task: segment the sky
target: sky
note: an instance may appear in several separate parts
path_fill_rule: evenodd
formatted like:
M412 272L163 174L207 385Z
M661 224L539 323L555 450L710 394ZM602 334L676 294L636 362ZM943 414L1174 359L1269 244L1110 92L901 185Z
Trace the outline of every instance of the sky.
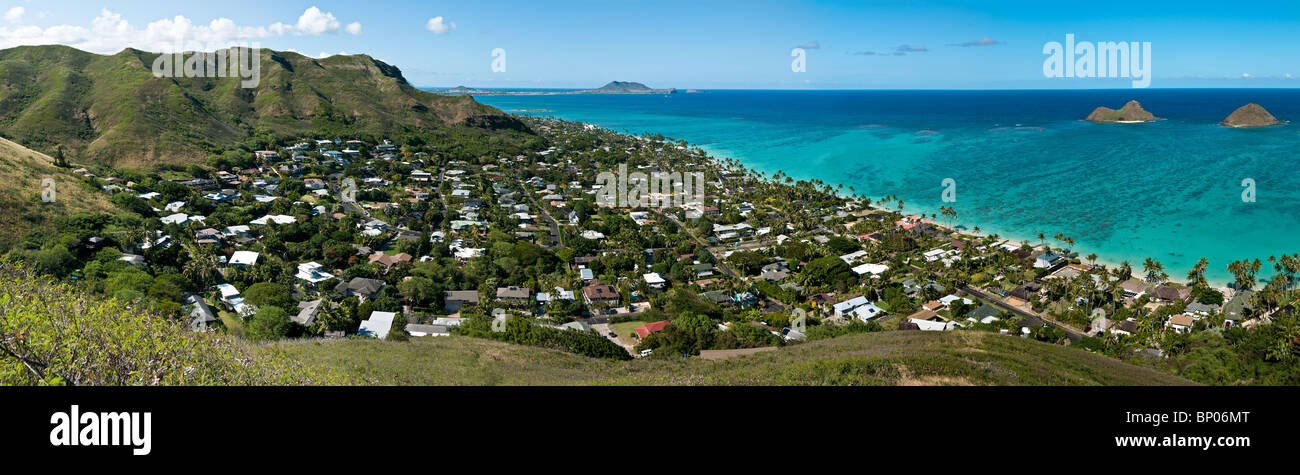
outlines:
M238 44L293 51L316 57L337 54L366 54L401 68L408 80L418 87L551 88L593 88L612 80L637 81L655 88L738 89L1094 89L1134 87L1133 78L1046 77L1044 46L1072 35L1078 43L1128 42L1151 45L1149 87L1300 87L1300 1L1235 2L1186 0L1106 1L793 1L759 0L629 1L357 1L229 0L214 2L0 0L0 49L30 44L63 44L107 55L128 47L152 51L212 49ZM799 59L794 48L802 48L803 70L792 67Z

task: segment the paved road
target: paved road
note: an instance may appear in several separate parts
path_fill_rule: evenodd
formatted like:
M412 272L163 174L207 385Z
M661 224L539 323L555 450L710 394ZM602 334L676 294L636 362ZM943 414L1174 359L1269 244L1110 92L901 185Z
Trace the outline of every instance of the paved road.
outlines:
M564 245L563 240L563 236L560 232L558 223L549 213L549 211L538 203L534 194L529 191L522 180L517 177L517 182L520 186L520 192L528 196L534 209L540 211L549 224L551 234L549 244L545 247L556 249L563 249Z
M671 214L663 213L661 215L666 217L672 221L697 243L703 249L712 254L712 252L707 250L711 247L702 240L695 234L693 229L680 222L677 217ZM715 254L715 268L732 277L738 277L736 273L727 265L723 259L718 258Z
M1072 342L1080 340L1084 334L1070 327L1054 321L1044 316L1015 307L1007 304L1000 299L986 293L967 286L961 286L959 289L988 302L994 306L1020 316L1035 318L1047 324L1065 331L1068 337Z

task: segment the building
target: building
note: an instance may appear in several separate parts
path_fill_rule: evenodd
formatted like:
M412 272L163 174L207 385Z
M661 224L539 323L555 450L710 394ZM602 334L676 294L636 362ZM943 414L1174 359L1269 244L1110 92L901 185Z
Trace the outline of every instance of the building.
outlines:
M295 276L313 286L321 282L334 278L334 276L322 270L323 266L315 262L309 262L298 265L298 272Z
M347 282L341 282L334 288L335 292L341 293L345 298L351 296L356 296L363 299L368 298L373 298L386 284L380 280L357 277Z
M358 335L365 336L373 336L382 339L386 338L392 327L396 314L392 312L387 312L373 311L370 318L362 321L358 331Z
M515 286L496 288L496 299L501 302L519 305L525 305L529 303L531 295L531 290L527 288L523 288Z
M291 320L304 326L311 326L319 313L323 299L306 302L299 302L298 306L300 310L298 314L291 317Z
M589 305L597 303L601 303L612 306L618 304L620 300L620 295L612 285L603 284L598 280L593 280L591 283L583 288L584 301Z
M639 340L646 338L651 334L661 331L672 322L665 320L645 324L635 329L636 335Z
M197 331L203 331L207 329L210 324L218 319L216 314L204 301L201 297L193 293L186 293L184 296L184 303L191 308L189 315L190 319L189 323L192 330Z
M657 289L663 289L667 283L665 279L658 273L648 273L643 275L643 278L648 285L652 288Z
M479 299L479 292L472 290L464 290L460 291L444 291L444 309L449 312L456 312L465 307L474 306L478 305Z
M235 251L232 255L228 262L232 266L243 268L247 268L255 265L260 256L257 252L249 251Z
M833 316L841 318L848 316L852 316L861 320L866 321L882 317L887 314L882 309L868 301L865 296L860 296L840 302L833 305Z

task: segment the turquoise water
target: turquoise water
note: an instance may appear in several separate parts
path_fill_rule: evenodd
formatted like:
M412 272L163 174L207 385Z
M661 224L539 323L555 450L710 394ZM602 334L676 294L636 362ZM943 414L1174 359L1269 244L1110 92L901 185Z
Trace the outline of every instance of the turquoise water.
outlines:
M665 96L569 95L535 96L482 96L479 101L507 110L540 108L548 111L525 113L582 121L619 131L660 133L701 145L717 156L737 158L751 168L770 173L780 170L797 179L819 179L876 198L896 194L909 212L937 213L939 206L954 206L964 227L1036 243L1038 232L1050 237L1061 232L1077 241L1074 249L1083 255L1096 252L1104 263L1128 260L1136 269L1147 256L1161 261L1172 278L1181 279L1200 256L1210 259L1209 279L1223 284L1231 279L1226 267L1232 260L1300 252L1300 179L1295 170L1300 137L1296 124L1248 130L1222 128L1216 124L1242 104L1258 102L1280 119L1300 119L1300 92L1289 90L988 91L713 91ZM1169 120L1143 124L1095 124L1079 121L1097 106L1120 107L1129 99L1138 99L1148 111ZM1252 204L1242 201L1242 179L1254 179L1258 198ZM956 180L956 203L941 201L944 178Z

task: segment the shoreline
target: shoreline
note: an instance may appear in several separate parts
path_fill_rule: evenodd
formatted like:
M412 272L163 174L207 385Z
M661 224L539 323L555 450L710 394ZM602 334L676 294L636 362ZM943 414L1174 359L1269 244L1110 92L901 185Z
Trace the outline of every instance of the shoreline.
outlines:
M976 233L969 228L962 230L957 230L943 224L931 221L933 225L948 232L983 238L997 233L1002 240L1017 241L1027 241L1036 248L1036 231L1023 236L1019 231L999 228L989 229L981 225L981 232ZM765 173L769 175L776 172L786 173L783 167L771 171L757 169L747 162L742 154L727 149L716 144L697 144L688 141L689 146L701 148L716 165L722 166L721 162L727 159L737 160L746 169ZM906 203L903 210L882 208L872 203L865 203L870 209L888 212L899 212L904 215L919 214L927 216L938 211ZM1207 276L1206 281L1210 287L1227 295L1231 295L1236 290L1231 287L1232 281ZM1110 269L1118 268L1124 259L1116 259L1114 255L1093 250L1098 256L1094 263ZM1146 282L1145 276L1141 269L1142 262L1129 261L1130 266L1133 270L1131 276L1135 279ZM1186 285L1185 276L1171 274L1166 282L1182 285ZM618 133L624 133L595 124L577 120L572 121ZM847 200L854 200L847 192L835 191L836 195ZM1262 269L1260 275L1260 286L1264 282L1263 278L1267 269ZM1048 247L1064 249L1049 243ZM1083 251L1073 251L1079 254L1086 255ZM1080 262L1088 262L1080 256ZM1156 121L1140 121L1146 123Z

